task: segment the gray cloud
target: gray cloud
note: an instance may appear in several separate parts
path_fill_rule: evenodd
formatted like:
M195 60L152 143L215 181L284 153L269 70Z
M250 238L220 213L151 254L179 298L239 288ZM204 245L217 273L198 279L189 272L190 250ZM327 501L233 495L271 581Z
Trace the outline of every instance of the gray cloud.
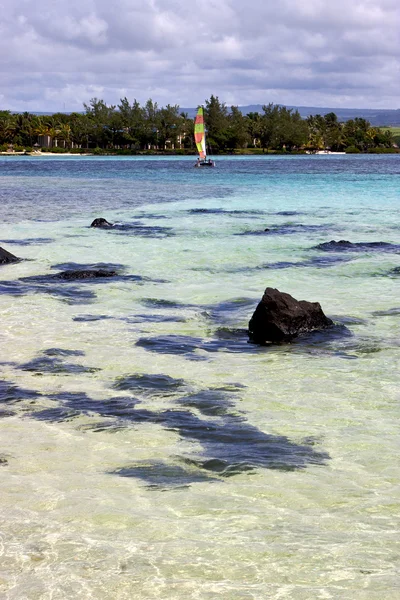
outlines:
M162 104L178 103L182 106L194 106L214 93L229 104L278 102L283 104L397 108L400 91L400 8L398 0L360 0L356 3L340 0L330 4L323 0L253 0L246 4L239 0L116 0L20 0L16 2L0 0L0 109L20 110L82 110L82 103L95 96L115 105L123 95L143 102L150 97Z

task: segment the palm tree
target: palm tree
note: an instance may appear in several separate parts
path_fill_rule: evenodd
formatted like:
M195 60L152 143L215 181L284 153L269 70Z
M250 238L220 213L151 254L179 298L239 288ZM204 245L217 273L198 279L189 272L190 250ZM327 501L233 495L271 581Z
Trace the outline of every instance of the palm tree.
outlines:
M9 111L0 111L0 144L9 143L13 140L13 136L16 128L15 121L13 117Z
M70 148L71 140L71 128L69 124L65 123L60 125L58 130L57 131L57 138L64 142L65 143L65 147Z

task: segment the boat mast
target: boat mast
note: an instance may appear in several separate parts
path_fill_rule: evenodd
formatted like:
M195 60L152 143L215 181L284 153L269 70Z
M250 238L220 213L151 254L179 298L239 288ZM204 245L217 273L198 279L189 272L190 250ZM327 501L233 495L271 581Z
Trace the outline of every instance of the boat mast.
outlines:
M206 144L206 132L205 121L203 121L204 123L204 161L205 161L207 157ZM201 105L201 106L203 110L203 120L204 118L204 105Z
M206 151L205 144L205 132L204 121L203 108L201 105L198 109L197 114L195 120L194 133L196 146L199 154L199 159L203 161L205 160Z

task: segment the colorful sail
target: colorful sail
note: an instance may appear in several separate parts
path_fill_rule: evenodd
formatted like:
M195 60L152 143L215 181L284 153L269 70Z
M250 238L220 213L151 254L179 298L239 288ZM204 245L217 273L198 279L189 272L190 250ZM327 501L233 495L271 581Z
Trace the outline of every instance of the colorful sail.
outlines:
M194 134L195 138L195 142L199 153L200 159L205 159L206 155L205 133L204 120L203 109L201 106L198 110L195 120Z

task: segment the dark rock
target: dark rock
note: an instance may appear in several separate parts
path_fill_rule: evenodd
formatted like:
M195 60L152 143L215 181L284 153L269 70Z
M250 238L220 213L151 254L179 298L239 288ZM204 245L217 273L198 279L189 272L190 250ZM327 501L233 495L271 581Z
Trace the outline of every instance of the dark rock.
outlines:
M398 253L400 250L400 245L380 241L376 242L358 242L354 243L346 240L340 240L338 241L333 240L319 244L312 249L322 250L328 252L353 251L357 252L369 251L373 250Z
M350 248L354 245L349 241L345 240L334 241L336 240L330 240L332 241L322 243L317 245L315 248L318 249L329 251L329 250L344 249Z
M91 223L90 227L104 228L108 228L113 226L113 224L108 222L106 219L102 218L97 218Z
M117 271L112 271L100 269L87 269L83 270L69 271L64 271L56 274L51 277L55 279L60 279L69 281L74 280L89 279L93 279L107 277L112 277L117 275Z
M314 303L306 301L298 301L290 295L273 288L267 288L249 323L249 336L251 341L258 344L264 344L268 342L276 342L289 341L300 334L333 326L333 321L325 316L319 303Z
M0 248L0 264L6 264L20 261L20 259L1 247Z

